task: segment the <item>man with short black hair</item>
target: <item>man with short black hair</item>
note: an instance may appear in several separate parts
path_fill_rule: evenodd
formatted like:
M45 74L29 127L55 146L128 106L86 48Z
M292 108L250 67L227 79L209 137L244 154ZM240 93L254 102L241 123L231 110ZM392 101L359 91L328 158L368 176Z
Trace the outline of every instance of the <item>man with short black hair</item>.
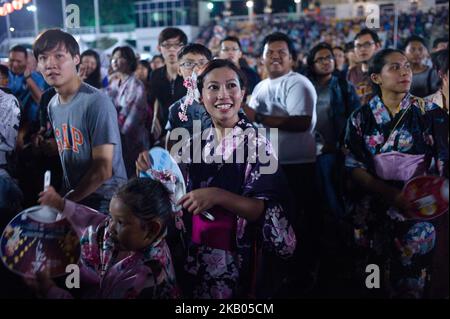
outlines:
M262 81L255 87L248 106L244 106L243 108L249 120L265 127L278 129L278 146L278 158L283 170L286 174L296 207L295 228L297 238L305 238L296 253L296 261L305 267L301 269L295 265L291 270L298 276L307 276L314 266L313 247L318 243L313 237L317 236L318 220L315 210L315 200L316 196L315 177L316 148L314 134L314 130L316 122L316 110L317 95L313 85L306 77L292 70L293 64L297 57L292 40L286 35L282 33L273 33L266 37L263 44L263 61L269 76L269 78ZM297 290L300 285L297 281L292 287Z
M261 80L259 76L255 71L248 67L241 65L241 61L243 53L242 48L240 41L237 37L232 36L228 36L221 40L220 45L219 58L223 59L227 59L231 61L242 70L245 75L247 79L247 94L251 95L255 87Z
M434 40L433 43L432 53L436 52L441 50L448 49L448 43L449 41L447 37L439 37Z
M48 87L43 78L38 72L32 71L28 68L28 53L25 47L19 45L12 47L9 53L9 80L8 87L17 98L21 104L22 116L22 122L33 124L37 124L39 119L39 104L43 91Z
M366 28L360 31L354 38L354 50L357 61L357 64L348 71L347 78L354 86L359 97L362 105L366 104L372 96L372 86L370 76L368 73L368 64L370 60L381 47L381 42L376 32Z
M410 63L413 76L410 91L411 94L420 97L425 97L434 93L438 90L440 81L436 71L425 63L429 55L427 46L425 40L419 36L413 35L406 40L404 45L406 58L407 57Z
M117 112L110 99L103 93L95 88L83 83L77 72L77 66L80 62L80 56L78 44L72 35L58 29L51 29L39 34L32 49L47 83L56 89L56 94L50 101L48 105L48 116L53 128L63 169L64 181L64 190L68 199L78 202L102 212L107 213L109 209L109 202L116 191L127 180L122 154L121 143L117 119ZM35 143L39 143L39 137L36 137Z
M307 76L312 82L316 90L318 98L316 106L317 120L315 131L317 151L316 167L317 171L317 180L320 191L320 195L324 200L320 206L325 207L337 219L344 217L344 207L341 195L340 182L338 172L342 172L344 168L344 155L342 151L344 135L348 118L352 112L360 106L359 99L352 84L334 73L336 66L336 60L331 46L323 42L312 48L308 55L307 62Z
M181 29L170 27L164 29L160 34L158 40L158 51L160 51L165 61L165 66L155 70L151 73L149 81L150 92L149 97L150 105L153 107L158 100L159 107L157 114L160 127L163 129L168 118L169 107L178 100L185 96L187 91L183 84L183 77L179 74L178 53L187 42L187 36ZM164 136L164 129L161 135Z

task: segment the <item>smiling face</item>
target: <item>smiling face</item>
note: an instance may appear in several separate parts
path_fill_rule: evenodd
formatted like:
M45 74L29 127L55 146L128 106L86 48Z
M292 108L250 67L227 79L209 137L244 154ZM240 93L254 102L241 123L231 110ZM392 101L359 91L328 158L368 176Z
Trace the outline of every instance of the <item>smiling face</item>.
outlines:
M87 77L88 76L92 74L96 68L97 67L97 63L95 57L87 55L85 56L83 56L81 60L81 64L85 69Z
M277 78L286 74L291 71L293 62L292 57L289 51L288 44L284 41L274 41L265 45L263 55L264 63L268 72L270 78Z
M222 67L211 70L206 76L203 81L202 100L216 127L217 128L233 128L239 119L238 114L245 94L245 90L240 85L238 76L235 71L227 67Z
M390 91L397 94L402 93L407 93L410 89L411 84L412 80L412 72L410 64L407 59L402 53L395 52L385 57L385 64L379 74L372 74L371 77L372 81L376 83L380 86L382 92Z
M77 71L76 66L80 63L80 59L79 55L72 56L62 43L53 49L39 54L38 59L38 68L43 75L46 82L50 85L58 89L63 87L71 82L77 75Z
M133 251L137 251L146 247L151 244L155 236L151 234L150 227L144 226L140 219L135 216L131 211L128 206L125 205L121 199L117 197L112 197L110 204L111 223L110 226L112 239L117 242L120 250Z
M9 54L9 67L12 73L18 75L23 74L27 66L27 58L23 52L13 51L12 50Z

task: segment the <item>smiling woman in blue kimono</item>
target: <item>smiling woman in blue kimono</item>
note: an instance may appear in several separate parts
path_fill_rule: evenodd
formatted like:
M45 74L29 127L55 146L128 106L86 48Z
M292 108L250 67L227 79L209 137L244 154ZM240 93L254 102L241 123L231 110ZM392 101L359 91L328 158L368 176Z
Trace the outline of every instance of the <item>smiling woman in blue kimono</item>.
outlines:
M444 163L449 158L439 158L444 152L436 150L430 110L437 106L425 102L409 93L412 79L411 67L403 52L398 50L386 49L376 54L371 62L369 72L376 94L368 103L351 114L348 123L345 142L350 152L346 159L346 165L354 185L349 202L349 206L355 229L355 238L358 246L364 252L360 262L360 273L367 277L364 268L371 263L378 264L386 281L381 282L385 296L401 298L422 298L430 271L430 261L436 241L435 221L421 221L409 219L408 212L412 206L401 193L402 186L414 176L426 174L433 156L441 171ZM402 162L392 163L394 157Z
M276 158L270 143L264 136L257 136L255 129L245 116L239 112L245 93L244 75L231 62L219 59L209 62L197 80L202 102L212 119L213 127L201 133L202 158L200 162L195 161L197 149L189 149L193 160L187 166L187 177L188 193L178 201L184 207L183 226L178 227L185 229L185 238L187 255L183 261L184 274L178 278L180 285L184 286L184 293L189 297L218 299L252 297L271 297L280 286L282 275L282 260L292 256L296 246L296 238L288 216L290 195L283 176L278 169ZM136 166L141 170L148 168L148 160L141 154ZM203 216L205 211L214 217L213 221ZM194 135L189 145L195 145L198 136ZM211 162L206 157L220 159ZM239 161L239 152L242 156L243 161ZM271 163L267 166L265 160Z

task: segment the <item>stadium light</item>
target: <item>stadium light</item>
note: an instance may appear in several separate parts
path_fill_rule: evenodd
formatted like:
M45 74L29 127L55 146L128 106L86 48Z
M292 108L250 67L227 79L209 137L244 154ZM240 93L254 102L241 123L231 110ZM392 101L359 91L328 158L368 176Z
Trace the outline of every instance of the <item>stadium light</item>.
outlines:
M213 10L214 6L215 5L211 2L210 1L207 5L208 10L211 10L209 11Z
M246 4L247 8L253 8L254 4L254 2L250 0L251 1L247 1Z
M35 5L31 5L26 7L27 11L32 12L33 12L37 11L37 7Z
M294 0L294 1L296 5L296 12L297 16L299 16L300 18L301 12L301 0Z
M9 29L12 33L13 31L14 33L15 29L14 27L10 27Z

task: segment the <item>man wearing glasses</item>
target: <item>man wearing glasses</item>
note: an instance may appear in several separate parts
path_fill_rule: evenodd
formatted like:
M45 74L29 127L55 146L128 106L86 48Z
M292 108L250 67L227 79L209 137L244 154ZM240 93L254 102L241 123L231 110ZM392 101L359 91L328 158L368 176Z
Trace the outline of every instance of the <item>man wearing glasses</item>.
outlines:
M165 62L165 66L155 70L150 74L149 85L150 90L149 95L149 101L151 106L154 107L156 100L159 104L158 116L159 126L163 129L168 117L169 107L175 102L185 96L187 91L183 84L183 78L179 73L178 53L187 42L187 35L179 28L168 27L161 32L158 39L158 49L161 53ZM165 134L162 131L162 136Z
M257 72L256 72L249 67L241 64L246 61L242 61L242 56L243 54L241 44L238 38L233 36L229 36L220 41L220 45L219 58L224 59L230 60L232 62L242 70L246 77L248 86L247 91L248 94L251 95L255 87L261 80Z
M182 105L186 102L187 96L185 96L170 106L168 120L165 129L168 131L181 127L187 129L192 137L193 131L193 120L201 120L201 129L203 130L211 126L211 119L206 111L204 106L200 104L198 97L194 97L192 104L186 106L186 112L183 112ZM188 80L193 74L199 75L202 71L208 62L212 60L212 53L208 48L200 44L194 43L190 43L181 49L178 55L179 67L179 71L184 80Z
M361 30L355 37L354 41L355 47L355 53L358 64L349 70L347 78L355 87L358 95L361 101L361 105L367 104L372 96L371 80L368 71L368 64L370 60L381 47L381 42L376 32L366 28Z
M344 204L342 200L341 177L339 174L343 172L344 168L344 153L342 152L343 142L347 119L352 112L360 106L360 102L358 97L352 84L348 83L346 79L334 74L336 67L336 60L331 46L326 43L321 42L310 50L307 60L307 73L315 88L318 96L316 107L317 121L315 129L316 147L316 154L317 184L320 190L319 194L323 200L320 203L325 212L338 219L344 217Z

